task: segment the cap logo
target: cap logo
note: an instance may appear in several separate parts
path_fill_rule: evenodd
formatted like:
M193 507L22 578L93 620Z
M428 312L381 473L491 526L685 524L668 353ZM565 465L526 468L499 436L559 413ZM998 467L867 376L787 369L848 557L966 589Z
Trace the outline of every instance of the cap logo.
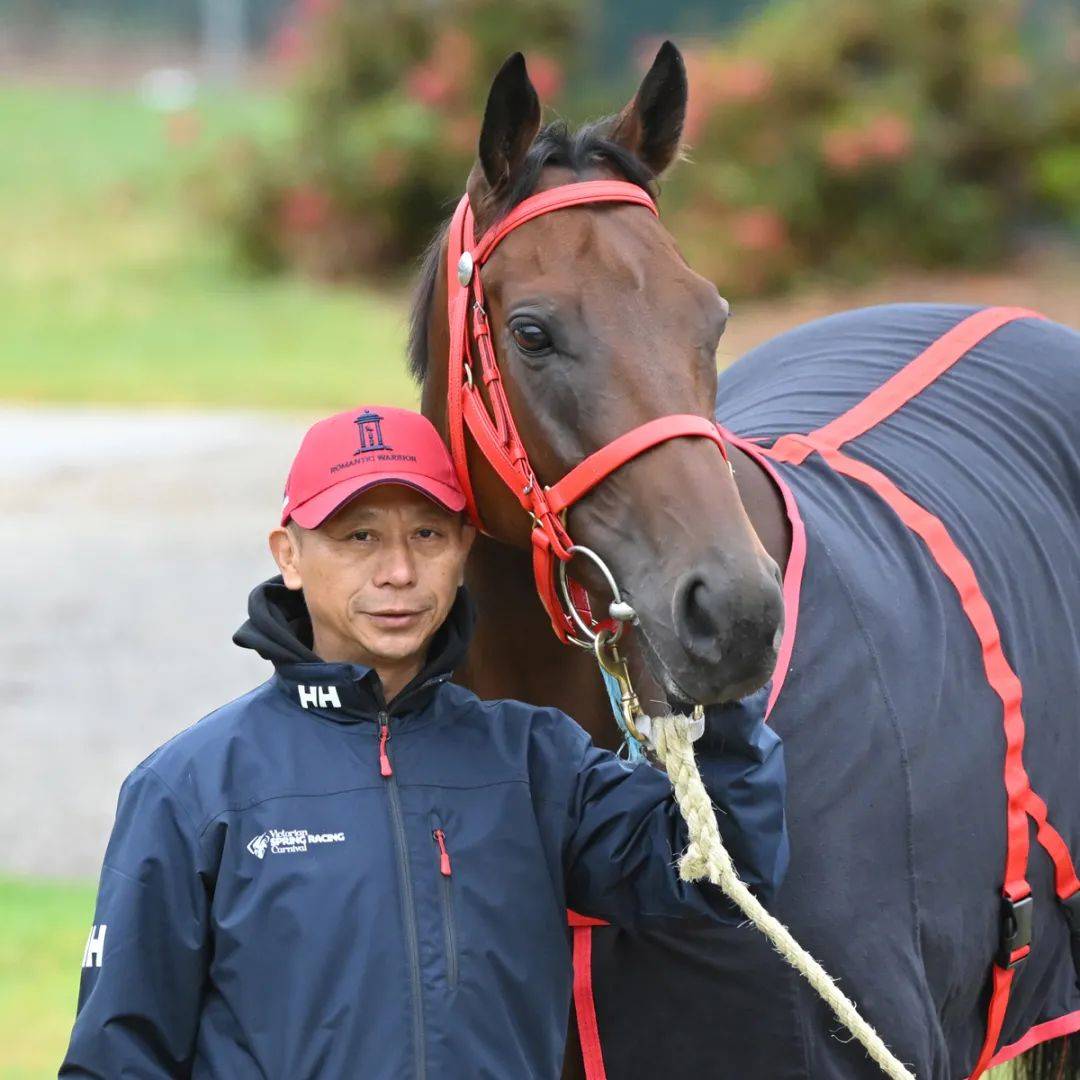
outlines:
M354 456L375 451L388 451L393 449L384 444L381 428L382 417L370 411L366 411L354 419L359 435L359 448L354 452Z

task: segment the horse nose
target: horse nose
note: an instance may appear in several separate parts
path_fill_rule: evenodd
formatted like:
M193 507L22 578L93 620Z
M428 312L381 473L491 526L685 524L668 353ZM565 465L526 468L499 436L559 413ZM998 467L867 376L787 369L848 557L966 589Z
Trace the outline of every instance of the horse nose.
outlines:
M677 583L673 600L673 622L679 642L694 661L720 668L730 681L735 682L749 670L758 668L765 657L774 656L779 632L783 619L783 598L773 573L763 573L759 581L735 589L721 574L709 575L698 568L684 573Z
M684 648L695 660L710 664L719 664L723 656L720 640L723 621L722 601L717 591L711 587L705 575L697 570L684 573L676 585L673 600L673 623L678 639Z

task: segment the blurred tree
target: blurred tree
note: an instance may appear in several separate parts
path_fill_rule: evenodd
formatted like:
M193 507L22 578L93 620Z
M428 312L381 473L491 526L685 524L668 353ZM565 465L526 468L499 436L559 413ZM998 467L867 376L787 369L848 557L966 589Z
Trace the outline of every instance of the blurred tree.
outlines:
M290 57L302 67L298 91L300 121L296 139L283 158L252 147L230 148L230 169L244 161L242 174L228 176L217 207L236 228L242 249L258 264L290 263L316 275L330 277L403 265L418 253L459 193L474 158L481 114L492 75L510 53L524 46L531 75L544 102L559 102L566 68L580 35L575 0L302 0L296 11L302 17L285 37Z
M693 264L733 295L776 290L817 272L860 279L891 265L984 264L1002 257L1029 224L1080 221L1080 33L1075 19L1058 0L1041 0L1039 27L1018 0L790 0L769 5L725 35L681 39L691 78L686 135L691 166L676 168L664 184L664 216ZM506 56L526 42L530 73L546 105L564 105L565 73L592 71L597 58L580 46L593 34L574 0L300 0L308 18L293 37L293 54L303 63L298 136L284 154L234 147L224 198L217 203L250 257L261 265L291 264L316 274L338 276L408 265L459 194L471 163L490 77ZM663 18L705 18L709 5L677 0ZM616 19L634 20L639 0L627 0ZM648 61L653 42L641 42L638 59ZM605 93L605 108L622 102ZM592 93L579 87L576 104Z
M1068 185L1076 167L1077 27L1062 5L1044 5L1044 19L1055 19L1059 34L1041 49L1037 64L1025 42L1025 7L1012 0L835 0L802 0L775 5L722 46L702 42L687 49L692 97L686 135L695 167L674 174L666 190L671 221L691 260L733 292L756 292L779 286L817 269L862 278L888 264L986 263L1005 255L1021 228L1034 219L1060 220L1077 214L1080 188Z

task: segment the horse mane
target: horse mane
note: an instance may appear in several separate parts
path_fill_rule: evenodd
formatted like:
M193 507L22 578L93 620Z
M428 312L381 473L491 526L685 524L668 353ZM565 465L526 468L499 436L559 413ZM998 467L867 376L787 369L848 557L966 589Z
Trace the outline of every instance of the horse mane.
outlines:
M562 119L550 123L539 132L499 207L500 218L532 193L544 168L554 166L570 168L580 179L587 170L602 164L614 169L619 176L654 195L655 178L651 170L630 151L607 138L611 119L605 118L572 131ZM427 327L438 275L442 268L440 252L450 222L447 218L422 255L420 273L411 306L408 341L408 368L414 380L422 386L428 371L428 340Z

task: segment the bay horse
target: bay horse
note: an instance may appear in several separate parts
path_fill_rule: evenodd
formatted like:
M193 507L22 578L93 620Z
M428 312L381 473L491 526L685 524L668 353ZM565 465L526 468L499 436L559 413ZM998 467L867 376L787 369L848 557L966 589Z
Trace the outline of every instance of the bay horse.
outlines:
M639 204L567 205L526 221L461 278L480 274L500 390L538 484L547 486L623 434L662 415L719 419L731 470L707 439L670 438L624 462L569 508L563 523L574 540L600 554L636 615L620 643L646 713L735 700L770 683L768 719L786 742L792 865L775 909L921 1080L974 1077L1008 1058L1029 1078L1080 1077L1073 1033L1080 1029L1080 886L1070 857L1080 839L1080 336L1021 309L899 305L847 313L804 326L757 349L718 378L714 354L729 311L714 285L690 269L658 219ZM835 1080L877 1076L875 1067L754 929L683 922L631 933L584 923L574 928L575 1012L564 1076L619 1079L656 1076ZM679 50L665 42L631 102L617 115L576 131L541 123L540 105L519 53L493 79L466 194L475 229L466 246L538 193L612 179L648 192L678 154L689 89ZM622 742L592 656L562 643L534 585L531 520L475 441L458 442L484 534L477 538L466 575L481 615L461 681L483 697L513 697L562 708L611 749ZM426 414L453 445L450 302L455 289L447 229L427 251L411 319L410 362ZM570 572L598 611L607 600L605 579L589 561L574 559ZM490 409L491 380L477 390Z

